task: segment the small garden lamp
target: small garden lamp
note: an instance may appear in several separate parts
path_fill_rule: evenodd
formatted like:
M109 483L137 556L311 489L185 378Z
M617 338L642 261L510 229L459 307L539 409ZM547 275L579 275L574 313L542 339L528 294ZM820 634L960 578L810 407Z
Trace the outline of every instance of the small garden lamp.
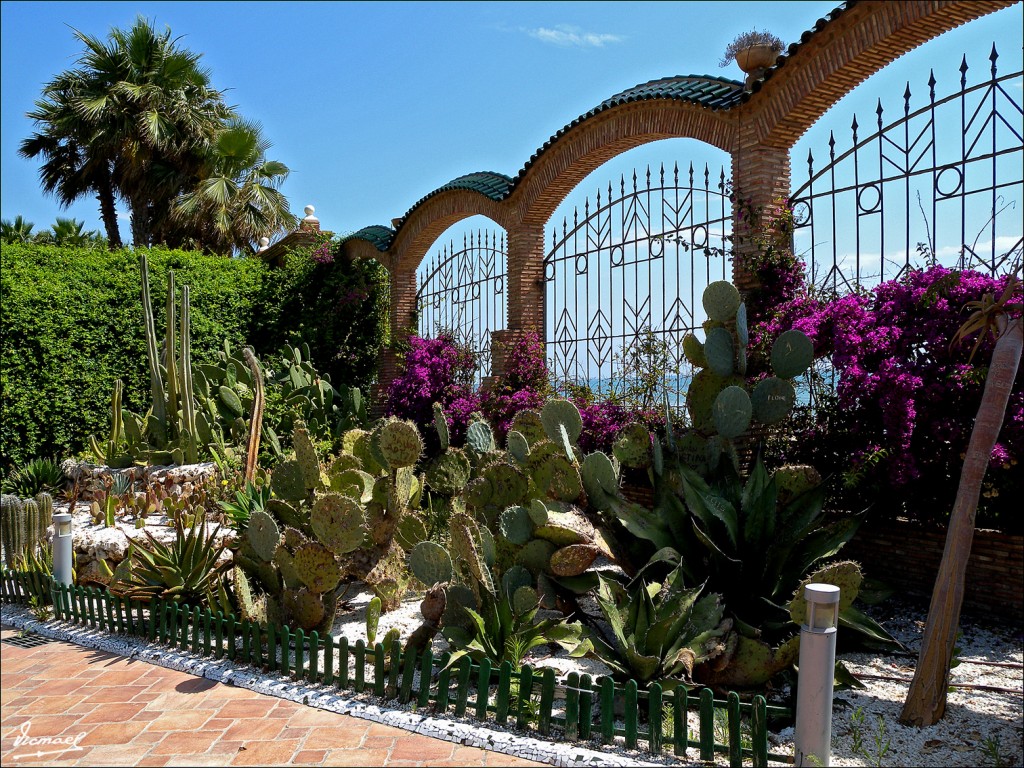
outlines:
M828 766L830 762L831 725L835 659L840 593L839 587L827 584L810 584L805 587L806 613L805 623L801 624L795 736L795 765L800 766L809 765Z
M53 543L53 573L55 581L70 587L73 583L72 572L72 556L73 544L72 515L68 513L55 513L53 517L55 533Z

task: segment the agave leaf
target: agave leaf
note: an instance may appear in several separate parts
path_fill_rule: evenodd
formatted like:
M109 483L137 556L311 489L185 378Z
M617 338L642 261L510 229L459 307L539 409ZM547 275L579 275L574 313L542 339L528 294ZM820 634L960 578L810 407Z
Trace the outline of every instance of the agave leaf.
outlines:
M758 461L743 491L742 500L743 532L744 550L748 553L764 551L775 535L777 508L777 487L774 479L770 478L762 463Z
M875 643L878 643L890 649L902 649L903 647L900 643L874 620L851 604L839 614L839 627L856 631Z

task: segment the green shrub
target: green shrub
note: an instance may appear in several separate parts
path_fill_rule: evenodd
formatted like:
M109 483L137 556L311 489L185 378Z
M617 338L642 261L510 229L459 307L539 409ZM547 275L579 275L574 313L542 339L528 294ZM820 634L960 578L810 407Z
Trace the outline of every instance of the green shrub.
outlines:
M145 413L150 401L137 253L131 250L109 251L15 243L2 245L0 252L0 336L3 340L0 355L0 476L35 457L76 455L86 449L89 434L105 434L109 428L110 397L116 378L124 382L123 404L131 411ZM330 371L334 386L369 384L387 316L385 270L377 263L318 265L305 253L290 256L284 269L273 269L257 259L232 259L154 247L148 254L153 305L162 306L167 270L174 269L177 285L191 285L192 354L194 363L215 363L226 339L237 349L250 343L261 358L277 353L285 339L297 344L308 337L317 368ZM155 316L157 336L163 338L163 311Z

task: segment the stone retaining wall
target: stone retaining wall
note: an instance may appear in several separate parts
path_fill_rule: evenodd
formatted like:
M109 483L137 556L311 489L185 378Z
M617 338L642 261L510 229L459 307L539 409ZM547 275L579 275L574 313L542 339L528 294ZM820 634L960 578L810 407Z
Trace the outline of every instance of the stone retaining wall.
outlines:
M94 501L98 493L104 490L113 477L126 475L132 480L134 492L144 492L153 486L164 486L173 497L190 493L195 486L216 473L216 465L210 462L191 465L153 466L137 466L121 469L113 469L107 466L67 461L62 466L63 471L72 483L78 483L81 491L78 497L80 501Z

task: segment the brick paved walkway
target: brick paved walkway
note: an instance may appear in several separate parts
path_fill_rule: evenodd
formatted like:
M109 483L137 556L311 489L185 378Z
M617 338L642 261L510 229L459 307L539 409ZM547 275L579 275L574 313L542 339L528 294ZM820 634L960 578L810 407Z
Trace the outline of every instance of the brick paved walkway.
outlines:
M217 765L432 766L533 766L541 764L486 750L454 744L349 716L320 710L149 664L55 640L31 649L0 642L0 762L4 766L198 766ZM19 636L20 632L3 626L0 641Z

